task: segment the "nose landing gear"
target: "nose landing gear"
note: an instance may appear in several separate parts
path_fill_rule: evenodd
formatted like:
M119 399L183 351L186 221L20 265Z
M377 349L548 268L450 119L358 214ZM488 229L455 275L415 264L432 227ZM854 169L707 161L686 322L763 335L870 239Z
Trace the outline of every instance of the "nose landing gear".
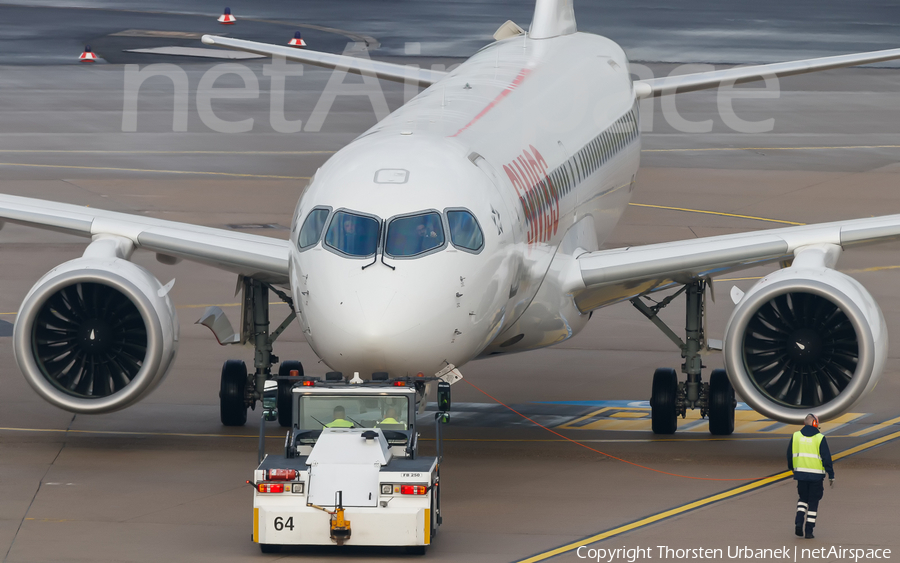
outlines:
M688 408L695 409L699 408L701 417L709 417L709 431L715 435L729 435L734 431L735 394L724 369L713 370L709 383L703 383L701 376L702 365L701 352L704 348L704 316L706 280L700 280L684 285L679 291L652 306L647 305L639 296L631 300L632 304L678 346L685 361L680 368L686 375L686 381L678 383L675 369L661 368L654 373L650 403L652 429L655 434L673 434L677 428L677 416L685 417ZM682 293L686 293L686 320L684 341L658 317L658 313Z
M255 408L256 402L263 400L266 381L272 379L271 366L280 361L273 353L273 343L296 317L291 298L279 290L252 278L243 278L242 324L240 342L252 342L255 349L254 364L255 372L250 375L244 362L239 360L227 360L222 369L220 392L220 417L224 426L242 426L247 422L247 408ZM269 288L291 307L291 312L270 335L269 307L268 298ZM279 379L277 407L289 404L289 386ZM290 426L291 410L288 406L284 409L278 408L280 424ZM289 377L291 370L296 370L302 375L302 367L299 362L283 362L279 375L287 368Z

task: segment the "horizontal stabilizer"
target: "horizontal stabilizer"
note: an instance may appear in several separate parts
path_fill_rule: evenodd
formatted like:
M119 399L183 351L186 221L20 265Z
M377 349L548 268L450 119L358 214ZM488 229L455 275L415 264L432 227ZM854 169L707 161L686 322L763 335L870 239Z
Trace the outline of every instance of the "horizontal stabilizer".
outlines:
M878 51L835 56L737 68L715 71L634 81L634 86L637 97L642 98L680 93L719 87L723 83L730 84L757 81L773 76L781 77L839 68L862 65L900 59L900 48Z
M447 75L445 72L373 60L329 53L319 52L225 37L205 35L202 38L202 43L261 55L282 57L287 60L296 61L326 68L344 70L350 73L372 75L381 79L428 87Z

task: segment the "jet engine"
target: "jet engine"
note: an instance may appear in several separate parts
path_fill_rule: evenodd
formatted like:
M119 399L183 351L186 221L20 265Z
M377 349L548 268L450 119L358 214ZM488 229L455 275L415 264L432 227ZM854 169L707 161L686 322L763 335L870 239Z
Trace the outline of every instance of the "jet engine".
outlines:
M810 412L825 420L836 417L850 408L875 386L882 372L887 355L888 343L885 321L878 305L862 284L832 268L841 249L831 245L820 245L798 253L792 265L763 278L741 298L726 327L724 347L726 371L736 392L755 410L775 420L798 424Z
M112 412L129 406L148 395L165 377L177 351L178 324L173 304L168 296L169 286L165 287L145 269L117 255L104 256L103 245L94 242L83 257L64 263L41 278L25 298L15 324L13 338L15 358L26 379L39 395L55 406L72 412L93 414Z

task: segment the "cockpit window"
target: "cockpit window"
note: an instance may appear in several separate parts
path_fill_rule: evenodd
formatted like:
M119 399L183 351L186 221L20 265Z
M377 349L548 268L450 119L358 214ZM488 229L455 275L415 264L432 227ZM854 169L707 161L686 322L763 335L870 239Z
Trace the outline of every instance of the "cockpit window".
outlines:
M421 214L396 218L391 220L388 227L384 253L393 257L409 257L418 255L443 246L445 241L443 226L440 213L435 212L429 212Z
M305 221L300 231L298 238L298 248L304 249L315 245L319 240L325 225L326 220L330 210L325 208L317 208L310 212Z
M483 234L474 216L469 211L463 210L447 210L447 216L451 240L454 246L472 251L477 251L481 249L484 242Z
M347 255L357 257L366 257L374 255L378 244L379 226L379 221L372 217L358 215L343 211L337 211L333 216L325 236L325 244Z

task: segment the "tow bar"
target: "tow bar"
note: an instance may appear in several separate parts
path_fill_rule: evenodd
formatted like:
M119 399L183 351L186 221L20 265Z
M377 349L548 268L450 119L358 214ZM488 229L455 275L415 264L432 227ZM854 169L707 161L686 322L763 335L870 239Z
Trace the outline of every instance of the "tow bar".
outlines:
M336 491L336 510L332 514L330 525L330 537L340 546L351 537L351 522L344 519L344 509L342 505L342 491Z

